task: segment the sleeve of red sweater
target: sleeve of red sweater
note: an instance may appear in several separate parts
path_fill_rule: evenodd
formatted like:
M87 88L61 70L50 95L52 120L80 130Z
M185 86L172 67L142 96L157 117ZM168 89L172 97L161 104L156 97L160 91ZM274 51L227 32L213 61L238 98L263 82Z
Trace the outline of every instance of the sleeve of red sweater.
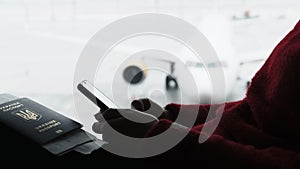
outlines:
M266 168L291 169L295 169L300 167L300 156L298 153L291 151L278 147L270 147L263 149L259 149L253 146L249 145L245 145L226 139L221 136L217 135L212 135L206 142L201 144L197 142L200 134L200 131L192 128L189 131L187 136L177 145L172 149L162 155L164 159L175 160L179 160L186 163L193 162L198 162L199 167L216 168L225 168L229 167L234 168ZM148 137L156 135L164 131L169 128L173 122L166 120L160 120L157 125L152 128L147 135ZM179 134L176 132L181 132L186 129L184 128L181 130L177 127L173 129L174 134Z
M206 121L209 111L212 106L216 106L218 107L220 105L195 105L185 105L172 103L165 106L165 110L169 111L168 112L168 119L166 120L173 121L173 123L176 119L180 110L183 110L184 116L186 116L186 118L190 118L192 115L193 117L196 112L197 114L195 124L196 125L202 124ZM239 101L235 102L229 102L225 104L225 109L229 109L234 106L239 104L243 101ZM213 114L213 119L215 116L215 114ZM192 111L189 111L190 110ZM194 111L195 110L197 111Z
M194 113L198 113L196 121L196 124L203 123L204 123L206 119L211 105L184 105L172 103L165 106L165 110L169 111L168 112L168 120L173 121L175 121L181 109L185 109L186 108L195 110L199 110L197 111L185 111L185 116L190 116L196 114Z

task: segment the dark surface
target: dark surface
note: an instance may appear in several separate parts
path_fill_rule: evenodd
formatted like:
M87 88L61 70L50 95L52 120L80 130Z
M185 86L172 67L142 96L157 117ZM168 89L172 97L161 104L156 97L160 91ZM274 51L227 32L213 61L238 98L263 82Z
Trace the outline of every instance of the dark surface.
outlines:
M90 155L83 155L74 151L59 157L51 154L37 144L31 141L16 133L10 129L0 124L1 138L1 157L0 164L3 165L9 164L7 165L13 166L22 164L27 165L33 165L30 163L37 163L42 162L40 163L52 165L57 164L64 166L65 165L69 167L74 166L83 165L87 165L96 164L100 166L107 166L105 165L113 166L117 165L116 161L123 161L126 163L134 162L132 160L116 156L107 152L102 149L98 150ZM39 169L41 167L35 166ZM35 168L34 166L31 167Z
M50 168L55 167L55 168L74 167L91 168L96 166L103 167L116 168L121 166L123 168L166 168L163 166L171 166L173 159L167 159L168 155L163 154L158 156L154 158L140 159L127 158L118 156L110 153L101 148L88 155L84 155L77 152L73 151L61 156L56 156L50 153L39 145L35 143L21 135L1 124L0 125L1 138L0 141L0 150L1 154L0 163L0 168L6 165L10 166L12 168L16 166L20 166L28 168ZM42 167L38 164L42 164L45 166ZM185 160L183 159L180 163L181 163Z
M89 155L84 155L77 152L73 151L61 156L56 156L50 153L44 149L39 145L29 140L8 128L0 124L1 139L0 143L1 153L0 167L7 165L12 168L16 166L20 166L28 168L50 168L54 167L57 168L74 167L91 168L96 166L103 167L115 168L119 167L126 168L166 168L164 167L181 168L180 165L189 165L191 161L197 162L199 158L193 159L184 158L184 155L175 159L169 155L173 153L177 155L180 149L176 148L161 155L155 157L143 159L137 159L121 157L108 152L103 149L99 149L95 151ZM207 165L202 162L201 166L203 167ZM41 167L40 164L42 164L46 167ZM183 159L178 162L178 158Z

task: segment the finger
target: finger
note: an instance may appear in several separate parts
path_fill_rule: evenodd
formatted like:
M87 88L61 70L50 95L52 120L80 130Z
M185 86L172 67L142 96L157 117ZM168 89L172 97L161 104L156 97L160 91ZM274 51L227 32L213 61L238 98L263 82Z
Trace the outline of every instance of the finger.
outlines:
M101 134L103 134L102 137L103 140L110 142L110 141L114 141L114 139L112 137L114 136L113 132L117 132L120 133L118 132L124 133L120 131L120 128L124 130L124 127L119 127L122 126L124 118L117 118L119 119L114 119L109 121L102 126Z
M100 112L94 115L94 116L96 119L97 120L100 122L118 118L122 116L117 109L109 109L103 112Z
M103 132L103 129L106 124L106 122L95 122L92 127L92 130L97 133L100 134L104 133Z
M163 116L164 110L160 105L153 101L149 99L145 98L137 100L135 100L133 101L131 105L132 107L133 108L142 112L146 112L145 113L153 115L158 118L162 116Z
M112 139L112 136L116 135L112 133L117 132L126 136L138 138L140 137L144 137L146 133L151 126L152 123L148 123L142 124L134 122L124 118L117 118L119 119L114 119L107 122L103 127L101 133L102 131L103 136L103 140L108 141ZM113 128L113 132L112 130Z
M131 103L131 107L134 109L141 111L153 110L162 109L163 109L160 105L150 99L146 98L142 98L142 99L135 100Z
M151 100L146 98L141 98L143 99L140 99L132 101L131 106L132 109L135 109L140 111L144 111L150 108L151 102L152 102Z
M144 112L138 111L139 110L127 109L119 109L119 111L122 116L123 117L131 121L138 123L148 123L154 121L158 120L157 119L154 115Z
M173 112L179 112L181 107L181 105L179 104L178 104L173 103L169 104L165 106L165 110L166 110Z

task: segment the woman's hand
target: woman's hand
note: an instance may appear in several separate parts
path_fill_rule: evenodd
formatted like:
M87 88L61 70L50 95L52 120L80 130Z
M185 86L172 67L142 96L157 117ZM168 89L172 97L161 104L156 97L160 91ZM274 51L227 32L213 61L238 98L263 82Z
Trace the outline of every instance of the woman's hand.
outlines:
M142 112L136 110L128 109L109 109L107 110L99 113L95 115L97 122L93 124L93 129L96 133L103 134L103 140L108 141L108 143L111 138L112 132L111 128L122 134L132 137L141 138L145 136L152 126L156 124L158 120L155 116ZM110 129L109 126L111 127Z
M147 98L142 98L144 99L134 100L131 104L131 108L154 116L159 119L169 119L169 112L167 111L159 105L153 101Z

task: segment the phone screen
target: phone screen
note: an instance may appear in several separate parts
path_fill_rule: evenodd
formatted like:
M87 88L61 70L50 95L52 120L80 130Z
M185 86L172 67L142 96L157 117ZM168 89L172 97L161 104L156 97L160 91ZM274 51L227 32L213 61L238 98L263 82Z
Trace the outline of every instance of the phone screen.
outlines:
M80 83L79 83L77 87L80 92L84 95L91 101L98 106L101 110L102 111L104 111L110 108L118 108L116 104L115 104L106 96L98 89L92 85L89 81L85 80Z

